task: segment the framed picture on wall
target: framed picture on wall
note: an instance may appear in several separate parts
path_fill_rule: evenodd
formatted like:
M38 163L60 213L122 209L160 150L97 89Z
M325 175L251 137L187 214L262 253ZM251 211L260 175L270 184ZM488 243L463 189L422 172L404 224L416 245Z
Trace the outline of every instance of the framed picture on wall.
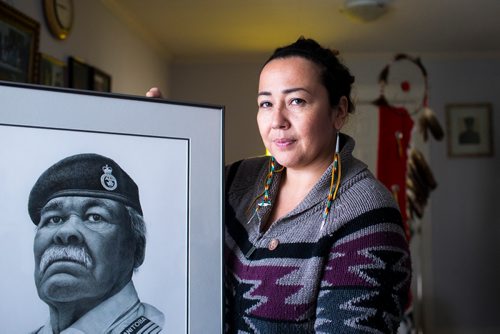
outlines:
M0 82L0 182L1 186L0 199L0 264L8 273L0 277L0 295L2 299L2 333L50 332L54 315L79 308L78 320L57 325L61 328L86 333L180 333L223 333L223 327L223 242L223 107L179 103L156 99L6 82Z
M0 80L30 83L36 82L36 74L38 53L40 28L39 23L4 2L0 1Z
M93 67L92 70L92 77L91 81L92 87L91 89L95 91L106 92L111 92L111 76L103 71L97 68Z
M447 104L446 109L448 133L448 155L451 157L468 157L489 156L493 155L492 113L492 105L489 103L468 103L463 104Z
M40 52L39 60L40 64L39 77L39 83L43 85L58 87L66 87L67 66L63 61L46 54Z
M93 86L92 67L81 60L75 57L68 57L68 87L73 88L87 90L91 90Z

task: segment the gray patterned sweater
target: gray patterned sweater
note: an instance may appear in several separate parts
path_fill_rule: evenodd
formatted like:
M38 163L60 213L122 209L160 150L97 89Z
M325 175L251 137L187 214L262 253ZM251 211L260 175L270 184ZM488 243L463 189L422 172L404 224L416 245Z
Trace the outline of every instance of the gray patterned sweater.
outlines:
M260 233L260 225L264 223L270 208L264 207L255 213L256 198L262 193L264 180L268 171L268 157L253 158L236 163L226 169L226 217L225 262L226 333L395 333L408 299L411 271L409 251L398 209L389 191L375 179L364 164L352 156L354 141L346 135L342 135L343 146L341 152L342 171L341 184L326 226L320 229L325 202L328 192L332 165L327 170L303 201L293 210L273 223L265 233ZM271 199L275 197L281 174L275 174L270 190Z

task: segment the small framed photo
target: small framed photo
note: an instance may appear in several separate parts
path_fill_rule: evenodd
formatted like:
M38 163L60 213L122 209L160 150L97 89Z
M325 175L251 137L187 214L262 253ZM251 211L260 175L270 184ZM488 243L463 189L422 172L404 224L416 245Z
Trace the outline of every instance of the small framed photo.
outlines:
M39 42L39 35L40 27L39 23L0 0L0 80L28 83L32 83L36 82L36 71Z
M39 84L50 86L59 87L66 87L66 64L62 61L44 53L40 53L40 57Z
M69 57L68 62L68 87L73 88L87 90L91 90L93 86L92 77L92 67L81 60L77 58L73 57Z
M97 68L93 67L92 70L92 74L91 83L92 85L91 89L95 91L106 92L111 92L111 76L103 71Z
M492 113L492 105L489 103L477 103L475 104L447 104L446 106L448 133L448 155L451 157L462 157L493 156Z

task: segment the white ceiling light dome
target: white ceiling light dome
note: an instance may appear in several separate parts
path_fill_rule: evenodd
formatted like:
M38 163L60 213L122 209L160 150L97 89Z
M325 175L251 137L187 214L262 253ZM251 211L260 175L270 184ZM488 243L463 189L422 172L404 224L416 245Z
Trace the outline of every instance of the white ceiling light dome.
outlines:
M392 0L345 0L344 5L340 10L345 13L354 19L366 22L375 20L386 13L389 9L389 5Z

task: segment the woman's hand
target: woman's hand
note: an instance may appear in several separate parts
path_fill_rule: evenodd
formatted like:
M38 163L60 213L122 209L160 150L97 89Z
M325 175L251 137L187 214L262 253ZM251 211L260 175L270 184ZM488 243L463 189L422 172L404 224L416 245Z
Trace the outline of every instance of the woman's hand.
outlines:
M161 91L156 87L151 87L146 93L146 97L157 98L163 98Z

